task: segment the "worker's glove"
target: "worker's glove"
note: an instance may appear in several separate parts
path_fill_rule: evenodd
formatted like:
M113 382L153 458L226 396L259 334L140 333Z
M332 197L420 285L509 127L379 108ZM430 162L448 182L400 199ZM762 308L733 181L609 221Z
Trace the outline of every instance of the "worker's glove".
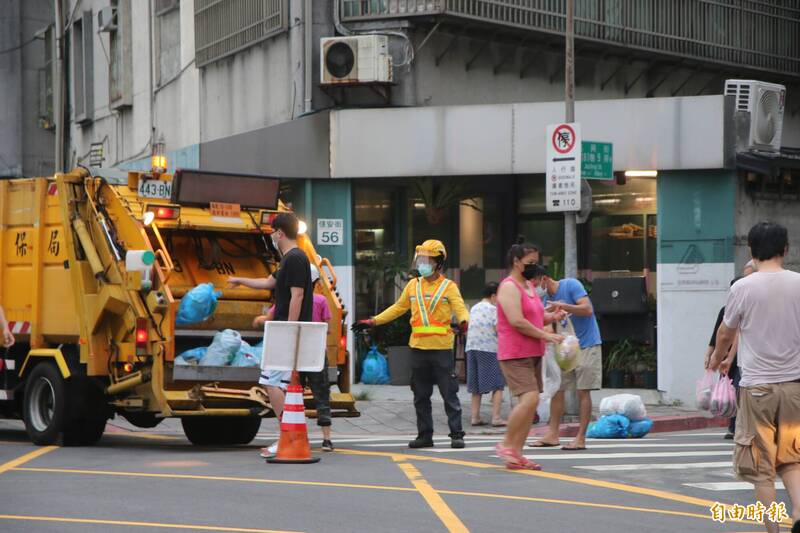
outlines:
M460 323L458 327L459 331L462 335L466 335L468 330L468 322L464 321Z
M351 328L352 331L357 332L362 332L374 327L376 326L374 319L363 319L365 320L360 320L355 323Z

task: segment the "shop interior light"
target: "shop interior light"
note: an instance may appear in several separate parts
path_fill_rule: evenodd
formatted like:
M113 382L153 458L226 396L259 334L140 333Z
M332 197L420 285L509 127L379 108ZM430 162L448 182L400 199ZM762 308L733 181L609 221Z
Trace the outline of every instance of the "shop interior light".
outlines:
M652 178L656 178L658 174L658 170L626 170L624 173L626 177L637 177Z
M298 226L298 233L300 234L304 234L306 233L308 229L307 225L304 221L300 220Z

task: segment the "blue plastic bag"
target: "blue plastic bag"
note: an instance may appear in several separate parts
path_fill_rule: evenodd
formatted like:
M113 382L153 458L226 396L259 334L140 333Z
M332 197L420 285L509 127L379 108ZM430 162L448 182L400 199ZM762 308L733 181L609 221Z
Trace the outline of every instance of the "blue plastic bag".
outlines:
M207 347L197 347L185 351L178 356L186 363L190 364L194 363L198 363L205 355L207 351ZM176 360L177 363L177 357Z
M241 335L235 330L227 329L220 332L216 333L211 344L208 348L206 353L200 361L200 365L205 366L225 366L230 365L240 348L242 343Z
M242 341L241 345L231 363L231 366L236 367L260 367L261 363L262 349L262 345L250 346L247 342Z
M387 358L377 350L377 346L373 345L366 356L362 363L361 382L365 384L384 384L389 383L390 379Z
M627 438L628 436L631 423L629 419L623 415L617 414L603 416L595 422L589 425L587 433L587 438L601 438L605 439L616 438Z
M217 300L222 293L219 291L215 291L212 283L205 283L197 286L190 290L182 299L176 317L176 325L180 326L198 323L208 319L215 311L217 304Z
M653 424L652 420L647 418L640 420L631 422L629 429L629 436L632 438L641 438L648 434L652 428Z

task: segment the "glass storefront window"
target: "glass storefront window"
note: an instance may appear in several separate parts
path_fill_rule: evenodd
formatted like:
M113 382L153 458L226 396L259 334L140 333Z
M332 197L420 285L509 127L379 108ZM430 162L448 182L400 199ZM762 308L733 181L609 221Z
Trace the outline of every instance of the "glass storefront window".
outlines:
M587 223L578 226L579 268L582 276L589 278L613 275L646 275L653 278L656 268L657 237L656 216L657 207L656 188L656 179L640 178L629 178L625 184L619 184L615 181L591 180L593 204L591 215ZM560 275L563 270L563 216L546 212L544 175L520 178L519 231L526 239L542 245L544 262L555 267L551 269L555 275ZM649 287L655 287L655 279L649 280Z

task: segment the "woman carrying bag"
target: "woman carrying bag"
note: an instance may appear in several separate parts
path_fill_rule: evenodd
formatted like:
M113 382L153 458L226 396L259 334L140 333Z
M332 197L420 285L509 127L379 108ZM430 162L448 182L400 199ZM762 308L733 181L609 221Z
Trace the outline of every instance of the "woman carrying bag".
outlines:
M507 432L503 441L496 446L497 454L509 469L541 470L541 466L522 456L522 449L535 416L542 385L541 362L545 352L545 343L561 343L563 336L545 330L545 325L557 320L562 320L567 316L565 312L546 313L535 288L545 274L545 270L539 263L539 248L531 244L514 244L508 252L509 276L501 282L498 292L498 358L501 370L512 394L518 398L518 402L509 415Z

